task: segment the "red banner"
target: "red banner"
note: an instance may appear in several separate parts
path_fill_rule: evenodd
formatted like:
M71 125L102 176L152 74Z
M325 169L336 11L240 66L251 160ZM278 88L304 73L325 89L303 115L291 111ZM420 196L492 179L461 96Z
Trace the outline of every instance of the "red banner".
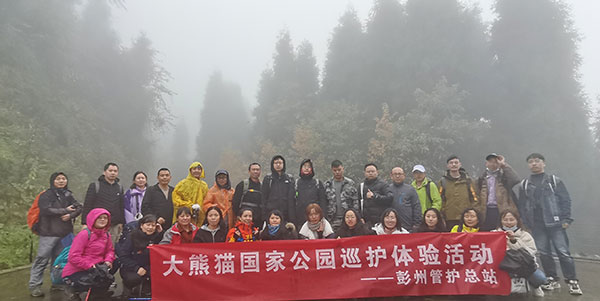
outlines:
M330 299L416 295L460 295L464 294L509 295L511 283L509 276L498 267L505 254L506 240L504 232L491 233L426 233L368 236L340 239L273 241L246 243L190 244L180 245L160 245L151 247L151 272L153 300L250 299Z

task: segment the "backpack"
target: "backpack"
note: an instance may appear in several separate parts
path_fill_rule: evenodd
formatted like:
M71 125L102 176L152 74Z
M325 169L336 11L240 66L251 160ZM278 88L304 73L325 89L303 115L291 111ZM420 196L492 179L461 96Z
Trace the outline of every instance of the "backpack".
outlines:
M100 189L100 182L98 179L95 183L94 181L95 189L95 193L98 194ZM119 183L118 184L120 189L120 193L122 197L124 194L124 190L123 186Z
M53 285L60 285L65 284L63 280L62 275L63 270L67 263L73 237L71 233L71 239L67 241L68 245L66 245L55 260L51 268L50 275L51 281ZM88 234L88 241L91 236L91 231L87 227L86 230ZM65 239L60 242L63 243ZM107 234L108 236L108 231ZM65 237L66 238L69 236Z
M535 259L528 251L523 248L518 249L514 250L513 249L507 250L504 258L498 267L510 274L515 275L526 278L535 272L536 268Z
M296 178L295 181L294 186L295 196L298 197L298 184L299 178ZM321 186L319 179L315 179L316 181L316 187L318 191L320 184Z
M426 191L426 201L425 203L427 208L425 209L431 208L433 201L431 197L431 189L430 184L431 186L431 180L428 180L426 186L425 185Z
M39 228L39 214L40 212L38 204L40 196L46 191L41 191L35 198L31 206L28 211L27 216L27 223L29 228L34 234L39 235L38 226Z
M138 227L138 220L125 224L115 247L115 253L119 253L117 251L118 248L120 250L122 246L126 243L130 236L129 234L137 227ZM117 256L113 262L112 268L110 269L110 273L113 274L120 268L122 264L118 256Z
M242 194L240 198L239 210L245 206L256 207L256 204L250 203L245 203L244 200L245 197L248 192L257 193L261 193L261 191L259 190L251 189L249 188L250 180L248 179L244 179L243 182L243 187Z

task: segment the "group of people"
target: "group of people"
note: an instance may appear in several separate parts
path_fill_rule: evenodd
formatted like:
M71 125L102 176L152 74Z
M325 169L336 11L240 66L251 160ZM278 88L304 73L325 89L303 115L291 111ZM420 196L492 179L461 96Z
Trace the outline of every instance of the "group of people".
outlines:
M170 186L171 172L165 167L157 171L157 184L149 187L147 175L141 171L135 172L130 188L125 190L119 181L117 163L105 164L103 175L89 185L83 206L76 201L67 187L67 176L63 173L56 173L51 176L49 189L41 195L39 202L41 231L37 258L32 266L29 286L33 296L44 295L41 291L43 271L49 260L54 260L61 250L63 237L73 233L73 220L81 213L84 229L73 240L67 264L62 272L69 298L78 301L79 293L91 287L90 296L104 296L112 281L102 281L91 286L88 281L100 271L120 272L124 288L123 296L150 295L150 270L148 246L155 244L234 242L249 242L261 240L318 239L425 232L463 232L502 231L506 233L508 249L525 249L534 257L539 252L543 272L538 269L528 278L536 296L543 296L543 290L552 290L560 287L552 250L556 250L570 294L582 295L576 276L574 261L570 254L566 230L571 223L571 200L564 184L558 177L544 173L545 157L537 152L525 158L532 174L522 180L501 155L494 153L485 156L486 171L478 178L473 180L461 166L460 159L454 155L447 158L447 171L437 184L426 176L424 165L415 165L412 169L413 182L405 182L406 174L402 167L391 168L391 184L380 178L377 164L369 163L364 166L364 179L360 184L345 176L343 163L335 159L331 164L332 177L323 182L316 178L312 160L306 159L301 162L298 178L286 172L286 161L282 155L275 155L270 162L270 173L260 180L262 168L258 162L248 165L249 178L240 181L233 189L227 170L217 170L213 187L206 185L203 165L196 161L188 167L188 176L174 187ZM518 197L512 190L519 184Z

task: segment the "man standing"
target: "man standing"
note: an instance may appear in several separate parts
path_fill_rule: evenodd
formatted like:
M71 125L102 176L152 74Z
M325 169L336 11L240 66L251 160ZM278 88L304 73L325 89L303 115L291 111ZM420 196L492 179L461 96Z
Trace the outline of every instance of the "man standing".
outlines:
M358 201L359 197L355 182L351 179L344 176L344 168L341 161L335 159L331 164L331 169L333 174L332 178L325 182L325 192L327 199L328 206L327 209L327 218L330 222L335 232L342 224L344 218L343 215L346 210L351 208L359 210L359 205Z
M296 214L295 221L303 221L305 218L305 211L307 206L311 203L317 203L323 210L327 210L327 200L324 187L322 182L314 178L315 173L311 159L304 159L300 164L299 178L296 178L294 187L296 192L295 197L295 210Z
M239 182L235 188L232 202L234 216L238 216L240 208L253 208L253 222L256 227L260 227L262 223L262 210L261 206L262 202L261 185L260 179L261 171L261 165L258 163L251 163L248 167L249 178Z
M117 164L112 162L105 165L103 175L100 176L96 182L90 183L87 190L83 207L82 220L82 225L86 225L86 218L88 213L95 208L105 208L111 215L111 221L110 232L113 244L117 242L125 222L124 211L123 187L119 182L118 174L119 170ZM87 225L91 227L92 225Z
M545 273L548 277L548 283L541 286L545 290L552 290L560 287L555 261L552 256L552 246L556 250L564 277L569 287L570 295L582 295L582 291L579 286L576 274L574 261L569 250L569 242L566 231L572 222L571 213L571 199L564 183L557 176L545 174L545 157L538 153L532 153L526 159L530 170L532 174L521 182L518 203L519 211L526 226L530 228L540 255L541 262Z
M152 214L158 217L157 221L166 232L172 226L173 216L173 208L172 193L174 189L173 187L169 185L171 178L171 174L169 168L162 168L158 170L157 178L158 182L155 186L148 187L142 202L142 215Z
M394 167L391 172L391 176L392 182L389 186L390 191L393 193L393 198L392 207L397 210L399 221L401 226L411 232L417 228L420 224L422 215L420 202L416 190L410 185L404 183L405 178L405 174L402 168L398 167Z
M415 165L412 170L413 178L414 179L411 184L417 192L420 201L422 214L429 208L434 208L441 211L441 206L442 202L440 194L437 185L430 179L426 175L426 171L423 165Z
M440 181L440 194L442 198L442 208L441 212L446 221L447 228L451 229L456 225L462 223L461 218L462 212L468 208L478 208L478 200L471 179L463 168L462 170L460 159L455 155L451 155L447 160L447 171Z
M496 229L500 226L500 212L510 209L516 211L517 209L514 198L512 187L520 181L518 176L511 166L506 163L504 157L495 153L492 153L486 156L486 172L478 179L477 188L481 208L480 213L482 220L481 231L490 231Z
M361 212L366 222L372 226L380 220L381 216L386 209L391 206L393 198L393 194L389 189L388 184L384 181L379 179L377 166L373 163L367 163L364 168L365 179L363 183L360 184L361 200L359 204Z
M292 175L285 173L286 167L284 158L280 155L275 155L271 161L271 173L264 177L261 190L263 198L263 219L268 219L267 215L271 210L276 209L280 210L284 216L285 220L293 223L302 225L303 221L295 221L295 200L294 179Z

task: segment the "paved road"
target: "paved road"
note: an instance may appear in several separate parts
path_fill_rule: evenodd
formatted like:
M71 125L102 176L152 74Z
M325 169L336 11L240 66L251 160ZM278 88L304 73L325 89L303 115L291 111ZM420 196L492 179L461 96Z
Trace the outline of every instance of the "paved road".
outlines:
M562 282L562 289L551 292L548 292L544 298L536 298L532 296L520 296L516 295L506 296L458 296L412 297L378 298L375 300L430 300L434 301L443 300L501 300L509 301L516 300L555 300L566 301L570 300L585 301L591 300L600 301L600 262L577 261L576 266L584 296L572 296L568 294L568 290ZM38 301L55 300L53 301L63 300L64 296L62 291L48 292L50 280L47 272L44 287L45 294L44 298L38 298L30 297L28 292L27 285L29 278L29 269L18 271L0 275L0 300L25 300ZM120 279L118 279L119 286L116 291L116 295L120 294Z

